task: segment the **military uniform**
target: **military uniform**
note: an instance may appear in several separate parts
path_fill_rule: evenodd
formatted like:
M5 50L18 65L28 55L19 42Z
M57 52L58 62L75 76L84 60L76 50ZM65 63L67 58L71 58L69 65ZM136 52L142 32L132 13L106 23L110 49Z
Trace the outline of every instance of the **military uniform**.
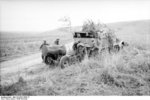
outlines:
M56 39L54 42L55 45L59 45L59 39Z
M40 49L42 49L42 53L41 58L42 56L43 62L44 60L44 53L45 55L44 51L45 53L45 48L43 49L41 48L43 48L44 45L50 45L45 42L47 41L44 41L42 45L41 44Z

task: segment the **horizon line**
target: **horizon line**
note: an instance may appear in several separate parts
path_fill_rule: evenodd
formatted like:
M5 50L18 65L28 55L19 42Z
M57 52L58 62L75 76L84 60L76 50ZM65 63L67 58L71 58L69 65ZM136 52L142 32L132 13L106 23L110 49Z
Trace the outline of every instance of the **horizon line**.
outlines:
M8 33L11 32L11 33L15 33L15 32L17 33L20 34L20 33L28 33L29 34L29 33L36 34L38 33L40 34L40 33L48 32L48 31L53 31L53 30L56 30L61 28L67 28L67 27L58 27L53 29L45 30L45 31L4 31L4 30L0 30L0 35L1 33ZM128 23L129 22L147 21L150 20L150 18L149 19L142 19L142 20L116 21L116 22L108 22L108 23L104 23L105 24L107 25L107 24L115 24L115 23ZM83 25L71 26L71 27L78 27ZM100 23L103 23L103 22L100 22ZM98 22L98 21L97 21ZM69 28L69 27L68 28Z

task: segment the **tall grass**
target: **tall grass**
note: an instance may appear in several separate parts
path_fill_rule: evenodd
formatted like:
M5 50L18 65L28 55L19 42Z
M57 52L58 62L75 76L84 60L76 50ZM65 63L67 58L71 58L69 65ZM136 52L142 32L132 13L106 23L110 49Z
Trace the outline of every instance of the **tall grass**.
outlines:
M17 92L11 94L24 95L150 95L150 55L145 52L140 52L141 50L137 53L134 52L138 52L133 49L134 48L128 47L118 53L111 54L107 53L105 53L101 54L94 58L86 59L80 63L70 66L64 69L59 69L61 68L57 67L53 69L44 66L43 70L39 70L40 72L31 74L25 73L29 75L29 77L36 76L35 78L26 80L26 85L21 89ZM24 79L26 78L25 76ZM15 84L17 83L12 83Z
M31 70L23 71L19 76L21 77L16 78L16 81L8 82L15 76L11 75L6 80L7 75L3 78L2 78L0 87L1 91L1 95L146 95L150 96L150 54L149 50L145 46L141 44L141 39L135 41L134 42L130 41L127 41L131 44L129 46L121 50L120 52L116 53L109 54L108 52L103 52L95 57L89 59L85 58L81 63L77 63L66 68L62 69L58 66L57 67L47 66L41 64L36 66L36 68ZM128 40L128 37L123 39ZM137 36L133 36L131 37L135 37ZM133 39L131 38L131 40L135 40ZM23 82L21 81L19 80L23 80ZM10 84L5 84L8 83Z

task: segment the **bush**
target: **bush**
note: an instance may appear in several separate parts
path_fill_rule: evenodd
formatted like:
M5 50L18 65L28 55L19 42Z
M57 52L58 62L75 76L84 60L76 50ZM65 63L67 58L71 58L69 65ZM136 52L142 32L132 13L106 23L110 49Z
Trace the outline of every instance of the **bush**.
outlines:
M101 47L112 47L113 44L116 40L116 36L114 32L115 31L111 29L105 24L99 23L95 23L91 20L88 20L84 22L82 27L82 31L85 32L93 33L95 35L93 36L98 36L101 41L101 42L103 46Z

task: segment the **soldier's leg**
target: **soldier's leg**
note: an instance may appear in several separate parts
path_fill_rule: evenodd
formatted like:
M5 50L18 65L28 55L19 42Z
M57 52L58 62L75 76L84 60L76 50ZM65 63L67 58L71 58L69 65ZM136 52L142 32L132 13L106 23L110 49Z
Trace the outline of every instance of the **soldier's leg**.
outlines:
M43 61L44 63L44 55L41 55Z

